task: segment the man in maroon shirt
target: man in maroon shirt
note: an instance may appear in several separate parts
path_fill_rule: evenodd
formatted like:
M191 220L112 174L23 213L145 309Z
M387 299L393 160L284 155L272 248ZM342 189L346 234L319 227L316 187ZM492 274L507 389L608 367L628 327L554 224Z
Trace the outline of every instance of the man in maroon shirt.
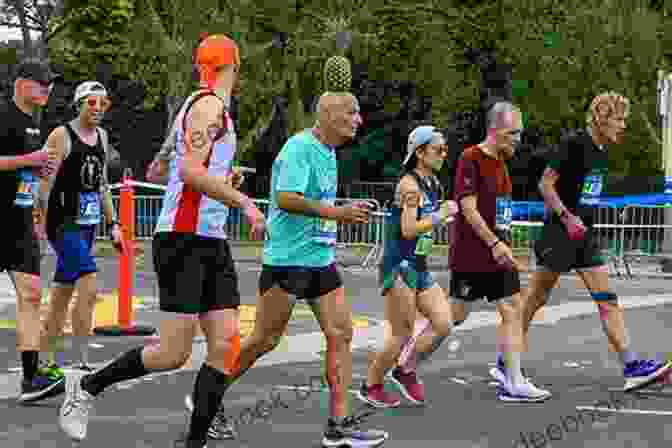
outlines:
M454 237L450 257L451 280L450 285L450 295L454 300L453 307L457 321L463 321L469 313L470 307L476 300L485 299L496 304L501 320L497 330L498 338L498 361L497 372L504 376L498 388L498 398L503 401L516 402L542 401L551 396L549 392L538 388L523 376L520 364L522 340L520 283L518 271L521 267L514 258L510 247L512 214L511 192L512 188L505 161L513 156L522 131L521 111L510 103L498 102L487 113L488 138L480 144L465 149L458 162L455 183L455 198L459 204L461 212L456 218Z

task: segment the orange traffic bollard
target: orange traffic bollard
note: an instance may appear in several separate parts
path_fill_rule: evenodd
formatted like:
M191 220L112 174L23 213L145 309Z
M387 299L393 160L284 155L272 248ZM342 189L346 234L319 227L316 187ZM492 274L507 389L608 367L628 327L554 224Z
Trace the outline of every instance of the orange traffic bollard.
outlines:
M151 335L156 333L156 329L145 325L133 325L132 320L133 296L133 285L135 262L135 202L133 182L128 171L124 173L123 184L120 190L120 201L119 212L123 236L122 251L119 261L119 276L117 325L109 327L99 327L93 330L95 334L116 336L127 335Z

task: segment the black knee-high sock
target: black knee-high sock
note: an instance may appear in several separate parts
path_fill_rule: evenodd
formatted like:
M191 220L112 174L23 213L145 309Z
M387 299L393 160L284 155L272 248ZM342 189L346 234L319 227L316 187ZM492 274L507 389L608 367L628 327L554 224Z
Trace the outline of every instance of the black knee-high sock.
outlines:
M25 351L21 352L21 356L23 375L25 380L30 381L34 378L37 371L39 359L39 353L36 351Z
M110 385L143 376L149 373L143 365L141 356L143 347L138 347L127 352L102 369L92 374L86 376L82 378L82 388L91 394L95 396L97 395Z
M231 382L231 378L224 373L204 363L198 373L195 381L193 394L194 408L191 418L188 440L205 443L207 439L207 432L219 408L223 396L227 387Z

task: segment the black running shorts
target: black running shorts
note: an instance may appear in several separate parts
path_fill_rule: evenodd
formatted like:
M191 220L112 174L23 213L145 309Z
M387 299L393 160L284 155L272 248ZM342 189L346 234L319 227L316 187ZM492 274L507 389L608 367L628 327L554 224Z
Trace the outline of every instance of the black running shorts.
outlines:
M323 296L341 287L343 284L341 276L334 263L326 267L318 268L296 267L280 267L265 265L263 266L259 281L259 293L262 295L274 286L278 286L290 295L293 295L300 299L312 300Z
M237 276L229 245L226 240L183 233L171 232L162 232L155 234L153 241L153 263L158 279L160 299L160 310L169 312L195 314L224 309L237 308L240 303Z
M0 236L0 271L18 272L40 276L40 247L34 231L32 212L32 208L27 208L19 212L23 214L16 222L8 223ZM11 219L15 219L14 215Z
M584 238L578 241L571 241L563 223L554 220L544 224L541 237L534 245L537 265L553 272L562 273L568 272L574 269L586 269L606 265L606 259L602 256L593 227L589 226Z
M511 297L515 294L520 292L521 288L519 273L515 271L473 272L458 272L452 271L451 274L449 295L451 297L470 302L482 299L486 299L490 302L496 302L505 298Z

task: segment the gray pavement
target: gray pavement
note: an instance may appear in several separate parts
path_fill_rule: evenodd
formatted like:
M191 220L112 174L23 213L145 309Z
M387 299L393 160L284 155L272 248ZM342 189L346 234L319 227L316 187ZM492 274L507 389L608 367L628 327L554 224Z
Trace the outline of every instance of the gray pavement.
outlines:
M608 390L623 386L615 355L609 352L593 305L574 277L564 277L549 306L530 332L530 352L524 356L524 365L537 383L555 392L553 398L544 404L505 404L497 401L487 373L493 359L496 317L493 307L484 303L456 333L462 347L455 351L446 343L421 373L428 390L429 404L424 408L405 407L373 414L366 424L388 430L392 437L384 446L398 448L574 447L579 446L612 448L665 446L672 427L672 395L625 395ZM268 445L318 447L327 410L328 394L318 386L321 369L321 339L314 321L294 322L286 346L267 356L227 393L228 413L238 422L239 440L213 443L212 447L256 447ZM154 375L112 387L98 399L87 439L81 446L168 447L187 422L182 399L191 388L195 372L204 356L204 344L195 340L193 361L189 367L174 373ZM58 398L30 407L19 407L14 400L19 377L13 329L0 331L0 447L72 447L57 426ZM672 322L672 283L662 278L613 279L611 285L622 299L635 349L654 355L669 351L667 326ZM355 313L371 317L370 326L357 330L353 342L355 388L366 373L369 346L380 339L383 304L376 286L376 272L351 268L344 269L344 279ZM91 359L100 365L122 351L144 342L142 338L106 338L92 339ZM154 301L153 274L145 268L136 273L136 293L150 297L147 308L138 311L138 321L159 323ZM242 303L253 304L259 267L256 263L238 262ZM117 275L115 259L99 258L101 288L115 290ZM0 320L12 318L12 295L4 281L0 285ZM577 406L610 407L621 413L578 410ZM434 273L441 286L447 287L449 275L443 271ZM270 418L261 418L253 408L270 408ZM45 256L45 272L51 272L52 261ZM359 411L362 405L353 397L352 408Z

